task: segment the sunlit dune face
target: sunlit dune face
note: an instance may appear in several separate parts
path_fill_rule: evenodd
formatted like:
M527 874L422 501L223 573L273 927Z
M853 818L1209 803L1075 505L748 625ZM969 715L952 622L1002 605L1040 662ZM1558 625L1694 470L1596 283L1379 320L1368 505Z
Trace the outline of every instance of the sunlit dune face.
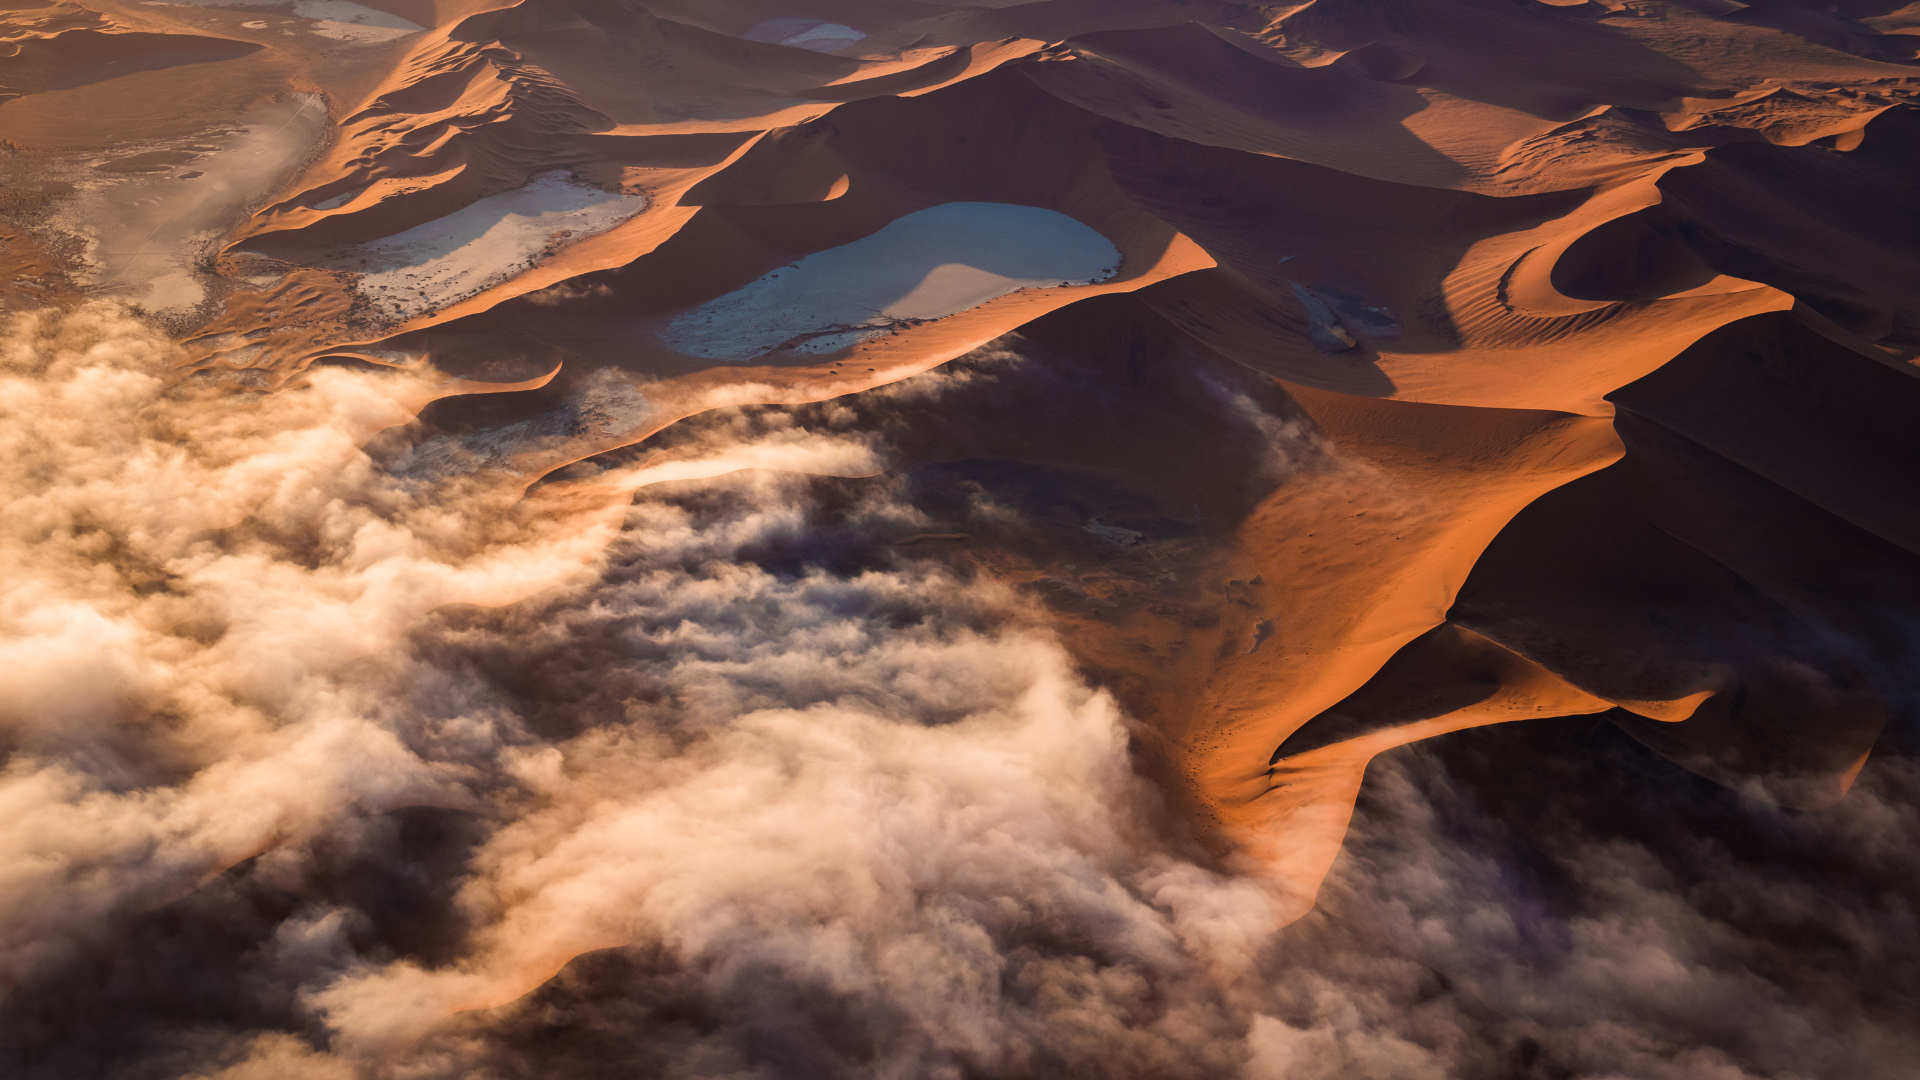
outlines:
M0 985L0 1075L214 1080L567 1076L977 1078L1905 1077L1913 1059L1913 704L1920 261L1910 180L1920 160L1912 20L1901 11L1702 3L1251 5L1155 0L717 0L488 4L86 1L0 10Z

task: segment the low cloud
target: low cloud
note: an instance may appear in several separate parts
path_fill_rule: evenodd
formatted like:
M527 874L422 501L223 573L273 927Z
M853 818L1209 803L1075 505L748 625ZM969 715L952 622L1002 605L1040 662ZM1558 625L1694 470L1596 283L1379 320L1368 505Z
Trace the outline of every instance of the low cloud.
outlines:
M1878 759L1836 810L1797 816L1743 802L1587 729L1511 725L1399 750L1374 765L1351 841L1312 915L1285 929L1272 890L1220 868L1181 833L1129 760L1129 718L1071 665L1029 597L889 543L933 526L886 464L951 395L1046 366L1018 345L882 392L897 420L875 432L858 402L712 414L642 447L572 468L516 503L468 478L434 485L384 472L358 450L419 392L401 376L325 371L274 395L177 379L173 347L107 307L16 323L0 381L5 496L0 718L9 756L0 785L0 972L9 982L0 1054L9 1075L149 1078L872 1077L1894 1077L1919 1049L1900 1021L1911 1001L1913 844L1898 839L1920 785L1905 758ZM1284 452L1277 474L1314 452L1310 433L1267 416L1240 389L1195 384Z

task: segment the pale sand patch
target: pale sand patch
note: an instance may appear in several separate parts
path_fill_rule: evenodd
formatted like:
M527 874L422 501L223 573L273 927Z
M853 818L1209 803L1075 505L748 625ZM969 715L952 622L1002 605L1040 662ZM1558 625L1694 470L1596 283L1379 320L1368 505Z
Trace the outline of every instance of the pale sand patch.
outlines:
M452 214L356 248L351 255L335 261L336 268L361 272L357 289L372 302L376 312L390 318L405 318L462 300L509 279L533 265L545 252L616 226L646 209L646 198L611 193L571 180L565 171L541 174L520 189L484 198Z
M1122 261L1118 249L1096 230L1060 212L1023 205L967 202L943 204L898 219L876 233L849 244L808 256L673 319L660 338L678 351L701 358L746 361L775 350L820 355L887 332L900 325L943 318L1021 289L1084 285L1113 277Z
M312 208L316 210L329 210L338 208L345 205L361 192L365 188L354 188L337 196L312 204Z
M249 110L238 126L193 142L197 156L181 167L190 175L155 178L140 176L102 184L73 202L59 224L87 241L86 260L93 268L85 283L102 292L155 311L190 309L206 297L203 272L196 266L226 230L283 183L324 130L327 119L325 101L317 94L299 94Z

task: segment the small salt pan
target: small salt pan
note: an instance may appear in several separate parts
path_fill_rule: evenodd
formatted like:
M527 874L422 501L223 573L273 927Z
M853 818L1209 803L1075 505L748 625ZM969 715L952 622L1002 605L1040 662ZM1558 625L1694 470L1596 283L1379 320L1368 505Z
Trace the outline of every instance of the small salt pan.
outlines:
M673 319L660 337L679 352L710 359L745 361L773 351L821 355L921 322L947 317L1023 288L1053 288L1105 280L1116 274L1122 255L1106 237L1078 220L1050 209L1012 204L968 202L943 204L901 217L870 236L804 258Z
M816 19L788 17L761 22L742 36L748 40L799 48L826 53L838 52L865 39L865 33L850 27Z

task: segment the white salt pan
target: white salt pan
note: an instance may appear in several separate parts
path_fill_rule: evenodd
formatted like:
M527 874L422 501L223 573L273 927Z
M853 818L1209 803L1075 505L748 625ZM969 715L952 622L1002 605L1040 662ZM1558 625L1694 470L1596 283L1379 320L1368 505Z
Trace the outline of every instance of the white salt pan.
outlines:
M866 34L848 26L807 18L779 18L760 23L743 35L748 40L782 45L826 53L838 52L865 39Z
M1020 289L1084 285L1112 277L1121 263L1121 253L1100 233L1067 215L1036 207L995 203L948 203L902 217L876 233L847 245L810 255L696 309L677 315L659 336L674 349L701 358L746 361L775 350L818 355L885 333L899 325L949 316Z
M296 15L316 21L312 32L341 41L365 42L385 41L421 31L423 27L399 16L346 0L296 0L293 6Z
M462 300L507 280L533 265L545 252L618 225L646 208L645 197L614 194L571 181L564 171L539 175L521 189L487 197L457 212L358 248L340 267L362 272L358 290L373 301L375 310L389 317L406 317Z
M314 22L308 29L314 33L337 40L365 44L390 40L421 31L423 27L402 17L350 0L293 0L292 8L295 15ZM254 7L269 8L277 6L277 0L164 0L179 6L220 7ZM248 28L264 27L266 23L247 23ZM157 0L142 0L148 4L156 4Z

